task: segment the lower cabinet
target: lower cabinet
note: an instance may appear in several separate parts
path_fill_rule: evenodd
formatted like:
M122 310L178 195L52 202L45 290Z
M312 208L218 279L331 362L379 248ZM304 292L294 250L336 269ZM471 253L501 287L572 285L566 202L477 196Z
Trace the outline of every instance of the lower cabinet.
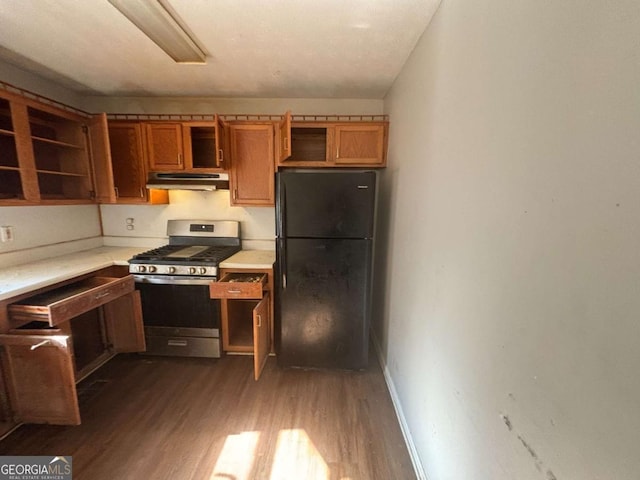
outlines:
M76 384L117 353L145 351L140 294L133 289L132 278L91 278L25 298L7 308L13 325L21 324L0 335L2 364L13 420L20 423L43 423L63 425L76 425L81 423Z
M236 270L224 269L221 273L219 281L210 285L210 297L221 299L222 341L224 351L228 353L243 354L254 354L254 378L258 381L272 347L273 330L272 321L273 314L272 287L272 269L248 270L240 269Z

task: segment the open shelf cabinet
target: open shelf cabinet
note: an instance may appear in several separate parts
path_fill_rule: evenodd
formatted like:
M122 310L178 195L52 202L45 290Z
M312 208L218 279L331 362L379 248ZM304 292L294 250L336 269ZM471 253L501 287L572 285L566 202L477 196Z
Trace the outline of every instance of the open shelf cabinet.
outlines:
M87 126L90 116L77 111L67 110L0 89L0 204L7 205L65 203L93 203L93 174L90 159L90 146L87 134Z

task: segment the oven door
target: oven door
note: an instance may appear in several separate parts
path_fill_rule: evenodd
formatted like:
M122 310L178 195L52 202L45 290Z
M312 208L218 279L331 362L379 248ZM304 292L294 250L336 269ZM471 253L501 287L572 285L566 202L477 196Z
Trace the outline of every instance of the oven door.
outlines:
M220 357L220 300L210 299L209 286L216 278L181 277L141 275L134 275L136 289L140 290L148 354L156 355Z

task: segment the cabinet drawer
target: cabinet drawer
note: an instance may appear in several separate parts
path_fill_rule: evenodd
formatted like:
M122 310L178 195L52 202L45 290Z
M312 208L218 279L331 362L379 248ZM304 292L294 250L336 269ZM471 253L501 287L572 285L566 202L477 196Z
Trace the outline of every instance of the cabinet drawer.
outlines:
M121 278L101 277L93 277L27 298L17 303L11 304L8 308L9 314L14 323L37 321L42 321L54 326L81 314L110 302L115 299L134 291L134 283L132 275Z
M217 282L210 285L210 298L233 299L239 298L242 299L259 299L263 297L263 291L267 282L267 275L263 273L227 273Z

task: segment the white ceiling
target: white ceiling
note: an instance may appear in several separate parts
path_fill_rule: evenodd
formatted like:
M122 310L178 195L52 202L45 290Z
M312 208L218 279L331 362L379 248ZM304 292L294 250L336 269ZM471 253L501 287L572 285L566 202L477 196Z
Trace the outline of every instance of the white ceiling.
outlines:
M105 0L0 0L0 59L55 81L82 94L121 96L173 96L328 98L383 98L439 5L439 0L169 0L172 5L210 55L206 65L178 65Z

